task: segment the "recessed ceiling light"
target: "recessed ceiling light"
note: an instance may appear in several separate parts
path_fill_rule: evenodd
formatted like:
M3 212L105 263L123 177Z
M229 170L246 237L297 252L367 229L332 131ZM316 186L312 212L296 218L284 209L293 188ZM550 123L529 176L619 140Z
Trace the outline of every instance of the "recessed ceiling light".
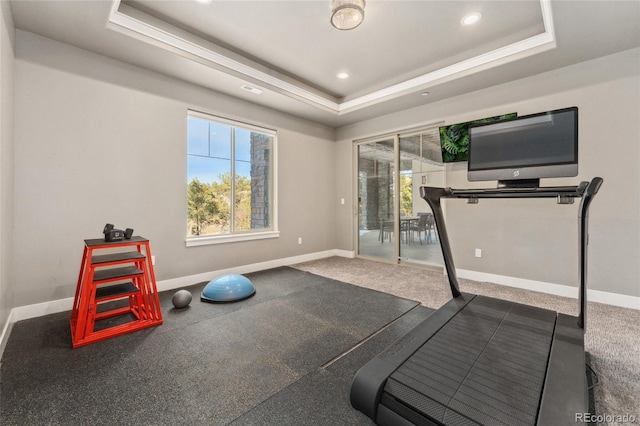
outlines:
M345 79L349 78L349 74L345 72L341 72L336 75L338 79Z
M429 92L422 92L421 95L423 96L427 96L431 93Z
M197 2L203 4L211 4L213 0L194 0Z
M460 22L463 26L467 26L472 25L478 22L481 18L481 14L479 13L472 13L463 17Z
M263 91L257 88L248 85L244 85L240 87L242 88L242 89L258 95L262 93L263 93Z

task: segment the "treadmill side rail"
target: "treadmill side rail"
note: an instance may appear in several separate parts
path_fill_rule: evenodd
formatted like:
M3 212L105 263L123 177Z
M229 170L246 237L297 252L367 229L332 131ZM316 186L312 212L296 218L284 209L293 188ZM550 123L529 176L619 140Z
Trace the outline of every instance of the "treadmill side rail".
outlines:
M550 354L537 422L537 426L550 426L573 425L577 424L578 414L587 413L589 408L585 362L583 329L577 324L575 317L562 314L558 314L555 332Z

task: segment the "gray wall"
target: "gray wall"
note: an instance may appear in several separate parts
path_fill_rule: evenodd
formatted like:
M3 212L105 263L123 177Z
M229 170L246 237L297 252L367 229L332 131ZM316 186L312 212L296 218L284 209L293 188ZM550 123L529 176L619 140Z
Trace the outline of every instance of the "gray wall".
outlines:
M14 51L15 31L8 2L0 2L0 333L4 328L7 322L10 311L14 305L13 288L11 284L13 209L12 203L13 197L13 95L15 55Z
M150 239L152 252L156 257L156 274L158 281L335 248L333 201L335 181L333 172L334 130L134 67L29 33L17 31L15 82L15 226L13 286L16 306L73 297L85 238L98 238L105 223L134 228L136 233ZM277 161L280 237L275 239L186 248L186 120L188 107L276 129L278 133ZM297 238L302 236L304 244L298 245Z
M606 57L386 116L339 129L337 133L338 191L343 191L344 182L352 182L352 140L405 127L410 128L422 123L444 120L449 124L516 111L521 115L570 106L579 106L579 177L569 179L543 180L542 185L571 184L597 176L605 178L602 189L593 203L590 214L589 288L604 291L640 297L640 119L640 50L635 49ZM571 286L577 286L577 205L561 206L550 200L484 200L474 207L457 200L447 200L446 205L448 228L457 268ZM351 208L337 212L338 235L337 248L346 250L353 249ZM446 184L453 187L472 187L466 179L466 162L447 165ZM479 259L474 257L474 248L482 248L483 257ZM496 183L473 183L478 188ZM348 196L352 206L353 200L351 192Z

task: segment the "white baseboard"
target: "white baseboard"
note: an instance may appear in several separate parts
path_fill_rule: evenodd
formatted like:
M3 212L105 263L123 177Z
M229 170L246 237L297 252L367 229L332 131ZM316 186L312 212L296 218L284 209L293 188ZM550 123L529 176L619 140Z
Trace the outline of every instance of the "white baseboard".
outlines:
M12 330L15 320L13 320L13 309L9 314L7 320L0 336L0 360L3 354L9 336Z
M71 310L73 306L74 298L69 298L61 299L45 302L13 308L10 316L14 322L55 313Z
M517 288L536 291L544 293L573 298L577 299L578 295L578 289L574 287L543 282L519 278L498 275L462 269L456 269L456 273L459 278L468 279L481 282L488 282L507 286Z
M485 273L461 269L456 269L456 273L459 278L469 279L474 281L487 282L523 289L577 299L578 297L578 288L569 286L518 278ZM640 297L631 296L605 292L597 290L587 289L587 300L615 306L640 310Z
M595 290L587 289L587 300L615 306L633 309L640 310L640 297L629 296Z

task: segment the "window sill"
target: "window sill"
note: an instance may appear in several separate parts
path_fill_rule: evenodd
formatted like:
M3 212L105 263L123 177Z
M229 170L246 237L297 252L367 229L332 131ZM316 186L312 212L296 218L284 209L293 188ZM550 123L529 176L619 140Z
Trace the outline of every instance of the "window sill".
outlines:
M186 241L186 247L191 247L209 245L231 243L235 242L256 240L274 238L279 238L279 231L268 231L266 232L261 232L244 234L226 235L209 236L188 238Z

